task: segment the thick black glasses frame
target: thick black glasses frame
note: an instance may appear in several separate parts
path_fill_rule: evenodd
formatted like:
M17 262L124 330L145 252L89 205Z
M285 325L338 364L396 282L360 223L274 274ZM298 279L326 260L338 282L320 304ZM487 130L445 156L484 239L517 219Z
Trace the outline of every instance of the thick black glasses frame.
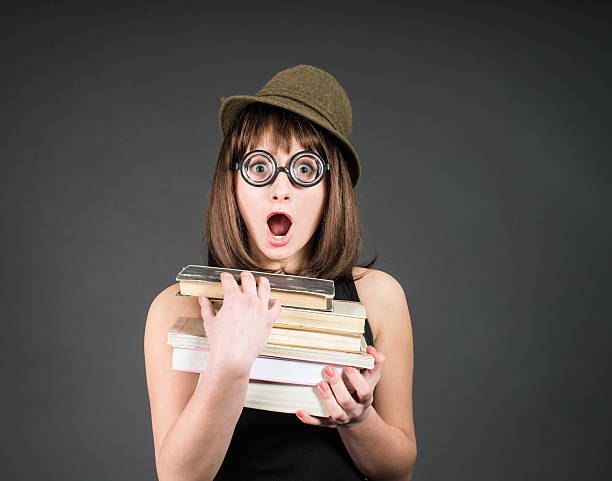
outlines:
M300 151L293 155L289 161L288 167L279 167L273 155L265 150L257 149L246 153L243 157L240 162L235 162L232 166L232 170L240 170L242 178L251 185L258 187L262 187L274 182L279 172L285 172L294 184L304 187L311 187L322 181L328 171L330 171L330 166L320 155L312 151ZM242 167L247 157L254 153L263 153L267 155L272 159L274 167L274 173L268 181L264 183L254 183L246 176ZM303 154L311 154L320 160L323 166L323 173L317 181L313 183L303 183L293 176L291 168L294 161Z

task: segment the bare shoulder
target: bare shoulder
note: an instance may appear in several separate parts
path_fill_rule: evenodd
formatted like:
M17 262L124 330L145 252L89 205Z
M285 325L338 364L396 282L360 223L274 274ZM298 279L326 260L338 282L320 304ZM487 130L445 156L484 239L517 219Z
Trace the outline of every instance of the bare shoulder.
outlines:
M197 385L199 375L194 373L175 371L171 369L172 359L172 347L167 344L167 333L171 326L181 317L201 317L201 311L197 299L192 297L176 296L180 284L176 283L161 291L152 302L148 311L144 335L144 353L147 383L151 412L156 456L167 431L183 409L192 395Z
M175 322L178 317L200 317L200 308L196 298L184 296L177 296L179 289L179 282L171 285L159 293L152 302L149 311L147 318L147 329L160 327L164 328L169 327Z
M385 291L403 289L400 283L392 276L384 271L359 267L355 267L353 270L353 275L361 277L362 278L356 281L356 285L360 285L364 286L364 294L367 294L373 290Z
M170 346L166 345L167 333L171 326L181 317L201 317L201 312L199 304L196 298L176 295L179 290L179 284L177 283L170 286L159 293L152 302L149 308L146 321L144 337L145 361L148 371L151 364L160 356L167 357L171 355L171 350Z
M356 288L361 302L365 307L373 334L375 341L382 332L386 330L384 324L389 324L393 319L397 319L397 314L408 309L405 293L403 287L394 277L387 273L380 270L355 267L353 270L353 275L361 278L355 281Z
M155 343L155 347L159 348L159 341L164 339L164 344L169 328L181 317L201 317L201 313L199 304L196 298L176 295L179 290L179 282L171 285L159 293L152 302L148 310L145 328L145 361L148 361L147 355L151 355L153 351L148 347L151 347L151 343ZM160 352L158 348L154 352Z

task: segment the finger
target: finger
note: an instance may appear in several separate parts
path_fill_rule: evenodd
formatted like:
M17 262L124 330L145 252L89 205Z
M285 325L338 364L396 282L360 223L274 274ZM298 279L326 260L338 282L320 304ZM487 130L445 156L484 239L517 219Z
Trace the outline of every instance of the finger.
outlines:
M224 299L235 295L240 292L240 288L239 288L237 283L232 274L223 271L220 275L220 279L224 293Z
M269 323L272 324L277 320L280 315L281 311L281 304L279 300L278 299L274 299L270 308L267 312L268 318Z
M254 277L252 273L248 271L242 271L240 274L241 287L243 293L252 296L257 296L256 287L256 283Z
M215 311L214 307L211 302L206 296L201 296L197 298L201 308L201 314L204 321L210 322L215 316Z
M270 284L268 279L264 277L259 277L256 279L257 287L257 295L267 308L268 306L270 295Z
M350 384L354 387L355 391L353 396L357 402L364 404L371 403L372 393L373 389L360 372L356 369L348 365L344 370L344 374Z
M324 374L338 403L344 412L349 414L355 411L357 404L354 398L348 390L344 380L338 371L332 366L327 366L324 370Z
M336 428L336 423L328 418L319 417L310 415L302 410L297 410L296 415L303 423L311 425L332 428Z
M385 360L384 355L375 349L373 345L367 345L367 352L374 357L374 366L372 369L368 369L363 375L364 379L369 383L372 388L377 384L382 374L383 365Z
M349 421L349 417L347 413L338 402L335 396L335 393L327 382L321 381L317 386L324 406L330 415L331 419L339 424L343 424ZM347 397L351 398L352 402L355 403L345 387L344 389Z

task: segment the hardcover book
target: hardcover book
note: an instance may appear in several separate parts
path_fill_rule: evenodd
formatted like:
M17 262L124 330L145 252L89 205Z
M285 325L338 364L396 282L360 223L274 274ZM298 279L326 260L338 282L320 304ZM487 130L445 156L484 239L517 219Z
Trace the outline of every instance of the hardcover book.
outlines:
M335 294L335 286L332 280L280 274L276 274L254 271L249 271L256 277L265 277L270 281L271 299L278 299L283 306L298 307L328 311L332 309L332 300ZM223 290L220 280L220 273L225 272L230 273L240 285L239 275L244 270L195 265L188 265L181 270L176 278L180 285L179 295L194 296L204 296L214 299L223 299Z

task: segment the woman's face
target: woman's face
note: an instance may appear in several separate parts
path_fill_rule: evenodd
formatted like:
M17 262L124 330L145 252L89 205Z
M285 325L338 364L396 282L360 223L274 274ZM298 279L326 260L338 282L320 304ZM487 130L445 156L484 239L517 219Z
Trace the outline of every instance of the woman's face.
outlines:
M278 269L280 264L289 272L294 272L308 261L312 252L312 245L310 241L322 218L325 203L327 176L315 186L303 187L293 184L286 172L279 172L274 182L262 187L252 186L243 179L238 170L235 174L236 197L240 213L247 227L250 254L265 268ZM249 150L262 149L272 154L279 166L288 167L289 160L296 153L305 149L293 138L290 152L284 152L272 143L270 134L264 134L257 145L252 146ZM273 215L279 211L286 215Z

